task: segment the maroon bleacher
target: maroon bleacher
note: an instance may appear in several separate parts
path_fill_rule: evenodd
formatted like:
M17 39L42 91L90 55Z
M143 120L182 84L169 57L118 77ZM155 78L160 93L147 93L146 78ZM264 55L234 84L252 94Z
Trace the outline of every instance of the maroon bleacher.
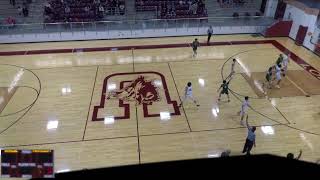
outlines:
M94 4L94 0L79 0L73 1L73 3L68 4L68 5L70 9L70 13L65 13L64 9L66 5L62 4L60 0L52 0L48 3L51 5L51 11L52 11L49 15L48 13L47 15L45 10L45 15L50 16L50 20L46 19L45 21L46 23L61 22L66 22L64 21L73 22L83 22L98 21L103 19L104 15L105 14L110 15L114 15L116 11L116 7L117 8L120 15L126 14L125 13L125 9L121 10L119 7L123 4L125 8L125 0L101 0L99 4ZM98 8L101 3L104 8L105 12L104 14L99 13ZM85 12L84 8L87 6L90 6L91 8L89 12Z
M192 3L196 3L197 9L195 14L191 11L189 7L188 0L183 0L183 4L180 4L180 0L135 0L135 5L136 11L158 11L158 18L165 19L170 19L187 18L191 18L208 17L207 12L205 7L205 3L201 1L199 2L193 1L195 0L190 0ZM170 7L174 7L173 9ZM200 4L203 3L202 5Z

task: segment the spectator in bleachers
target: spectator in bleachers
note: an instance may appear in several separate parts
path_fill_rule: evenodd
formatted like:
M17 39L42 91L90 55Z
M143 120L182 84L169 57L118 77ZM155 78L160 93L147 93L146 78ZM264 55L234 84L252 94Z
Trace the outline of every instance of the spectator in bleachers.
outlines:
M48 0L52 7L51 12L49 7L45 6L44 15L50 16L52 22L64 22L64 18L71 18L72 22L90 21L95 20L99 20L103 18L104 14L115 14L117 9L117 14L125 14L125 1L123 0L68 0L64 0L61 3L61 0ZM70 9L70 13L66 13L69 11L68 7Z
M99 11L98 16L99 14L99 17L103 18L104 12L105 12L104 8L102 4L100 4L98 9Z
M239 17L239 14L236 12L234 12L232 16L235 17Z
M44 18L45 23L50 23L51 22L51 18L47 13L46 15L45 13Z
M91 6L91 12L93 12L93 16L95 20L98 20L101 16L99 14L99 7L97 3L97 5L93 4L95 5Z
M169 15L171 18L175 18L176 16L175 10L172 8L171 9Z
M117 1L113 0L111 2L111 15L114 15L115 14L116 6L116 2Z
M84 8L84 10L87 14L88 12L89 14L90 8L87 4Z
M18 13L21 17L22 13L22 9L21 6L18 6L17 11L18 9Z
M65 0L65 4L68 5L72 4L73 2L72 1L74 0Z
M192 5L192 0L188 0L187 3L189 6L189 11L191 11Z
M114 1L116 2L115 5L115 14L120 14L120 10L119 6L120 4L119 0Z
M64 12L67 14L69 14L71 11L69 6L67 6L64 8Z
M24 17L28 17L29 11L27 7L28 6L24 6L22 10Z
M124 15L125 13L125 5L124 4L120 4L119 7L119 11L120 15Z
M51 8L51 4L48 2L46 2L44 6L50 8Z
M191 10L192 14L196 15L197 13L198 5L196 4L192 4L191 6Z
M64 25L65 29L67 29L71 27L71 24L70 24L72 20L70 19L72 18L69 18L65 17L63 23L64 21Z
M16 3L15 0L10 0L10 5L11 3L14 7Z
M143 0L139 0L141 1L138 1L138 4L142 6L144 5L144 1Z
M51 5L50 4L46 4L44 8L44 14L47 15L51 15L53 13L51 7Z
M12 17L10 16L5 19L5 24L8 25L9 28L14 28L14 27L16 23L16 20Z
M198 5L198 7L202 12L205 8L205 3L201 0L199 0Z

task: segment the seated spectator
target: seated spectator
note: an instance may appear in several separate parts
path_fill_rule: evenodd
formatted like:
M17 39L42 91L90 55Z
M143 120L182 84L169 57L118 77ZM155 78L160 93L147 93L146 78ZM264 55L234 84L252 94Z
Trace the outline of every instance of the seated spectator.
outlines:
M143 0L139 0L137 3L138 5L143 6L144 5L144 1Z
M69 5L74 3L74 0L66 0L66 4Z
M51 17L47 14L44 15L44 20L46 23L50 23L51 21Z
M69 14L71 10L70 10L69 6L67 6L64 8L64 12L67 14Z
M116 0L112 0L111 3L111 14L114 15L115 14L116 6Z
M49 15L51 15L53 13L51 8L47 6L45 6L44 10L44 14Z
M239 14L236 12L234 12L232 16L235 17L239 17Z
M197 4L193 4L191 7L191 10L192 14L196 15L197 14L197 10L198 8Z
M87 13L89 13L90 9L91 8L87 5L86 7L85 5L84 11Z
M119 0L115 0L115 7L114 5L115 9L115 14L120 14L120 6L119 8L120 3Z
M205 7L205 3L201 0L198 2L198 6L200 9L204 9Z
M70 28L71 24L70 25L71 19L66 17L65 17L63 21L64 22L64 26L66 29Z
M46 7L47 7L51 8L51 4L48 2L47 2L43 5Z
M169 18L170 16L170 11L167 11L165 15L165 17Z
M5 24L8 25L9 28L13 28L15 26L16 22L16 20L12 17L10 16L5 19Z
M248 12L247 12L243 15L248 19L250 19L251 14Z
M100 0L94 0L93 3L95 4L99 4L100 2Z
M18 9L18 13L21 17L22 13L22 9L21 6L18 6L17 11Z
M192 1L190 0L188 0L187 3L189 6L189 11L191 11L192 3Z
M105 10L104 9L104 8L100 3L99 8L99 13L103 15Z
M96 16L99 14L99 8L95 3L93 6L92 4L90 11L92 11L95 17Z
M176 16L175 10L173 9L171 9L170 13L170 17L175 18Z
M24 17L28 17L29 11L27 7L25 5L22 10Z
M125 5L124 4L120 4L119 7L119 11L120 15L124 15L125 13Z

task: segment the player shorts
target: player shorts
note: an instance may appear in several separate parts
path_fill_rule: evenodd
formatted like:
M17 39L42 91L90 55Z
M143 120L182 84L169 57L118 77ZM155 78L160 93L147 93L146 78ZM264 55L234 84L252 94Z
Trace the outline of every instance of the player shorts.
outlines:
M242 116L246 115L246 112L241 110L240 111L240 116Z
M269 82L271 81L271 76L267 75L265 76L267 77L265 77L268 83Z
M281 73L276 73L276 78L277 80L281 80Z
M223 90L222 89L221 94L227 94L228 95L229 94L228 90Z
M194 97L191 95L186 95L182 97L182 102L187 101L185 100L190 100L195 101Z

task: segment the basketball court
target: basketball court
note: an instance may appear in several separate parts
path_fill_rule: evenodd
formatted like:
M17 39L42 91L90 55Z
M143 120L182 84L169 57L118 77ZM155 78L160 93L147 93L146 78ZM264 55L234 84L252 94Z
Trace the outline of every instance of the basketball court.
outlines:
M258 127L256 141L257 147L253 149L252 154L268 153L283 156L290 152L296 154L302 149L302 160L314 162L320 158L320 58L305 48L298 46L289 38L266 38L248 35L223 35L214 37L210 46L206 45L206 36L197 36L201 44L196 58L192 58L192 50L188 45L195 37L152 38L148 39L116 40L15 44L0 44L0 149L32 149L36 148L55 149L55 172L65 171L174 160L217 157L226 149L231 149L231 155L241 155L248 129L240 125L240 118L237 114L245 95L250 97L249 123ZM274 64L280 53L290 53L290 61L287 74L280 85L281 89L269 90L266 97L261 91L261 86L268 68ZM222 81L230 72L232 58L237 58L236 73L230 84L230 103L224 95L218 104L218 90ZM201 107L197 107L191 102L185 103L183 107L178 108L186 85L189 80L192 84L195 98L199 101Z

